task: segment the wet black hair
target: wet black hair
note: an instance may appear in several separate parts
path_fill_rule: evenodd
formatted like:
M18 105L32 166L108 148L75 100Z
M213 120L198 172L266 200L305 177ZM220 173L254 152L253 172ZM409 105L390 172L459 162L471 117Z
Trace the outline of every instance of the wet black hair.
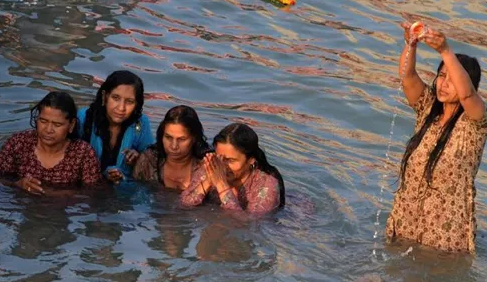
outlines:
M443 114L443 103L438 100L436 94L437 90L436 83L441 70L444 65L443 60L439 65L437 71L437 75L432 83L431 92L435 97L431 110L420 129L415 133L407 143L405 152L401 162L401 169L400 174L401 184L400 189L404 186L405 174L408 161L412 154L418 147L426 132L436 119ZM445 147L458 120L464 111L463 106L459 103L456 111L452 117L447 121L435 147L430 154L425 168L424 175L428 183L431 183L433 171ZM475 89L478 90L481 77L481 69L477 59L463 54L455 54L461 64L467 72Z
M82 137L85 141L90 142L93 123L96 128L95 134L105 140L110 140L109 125L105 103L106 105L107 94L109 94L116 88L121 85L132 85L135 91L136 106L134 111L131 115L122 125L123 128L126 128L139 120L142 115L142 111L144 103L144 88L143 83L139 76L129 71L123 70L119 70L110 74L98 90L96 97L89 107L86 113L86 119L84 124Z
M156 149L158 158L157 164L158 176L160 176L160 163L166 159L166 154L163 143L163 138L166 127L169 124L180 124L187 129L193 138L194 142L192 148L192 156L197 159L201 160L207 152L211 151L210 147L207 141L207 138L204 134L204 130L196 111L191 107L184 105L180 105L172 108L168 111L158 127L156 135L156 144L151 147Z
M68 139L74 140L79 138L78 127L77 108L73 98L67 93L58 91L54 91L49 93L39 102L31 109L30 125L34 128L37 128L37 120L42 111L47 107L59 110L66 114L66 119L71 122L71 121L75 121L75 126L72 132L67 135Z
M280 191L280 207L285 206L285 191L284 182L282 176L276 167L272 166L267 160L265 153L259 146L258 140L258 136L254 130L248 125L241 123L233 123L223 128L214 138L213 143L214 148L219 143L226 144L230 144L245 155L248 158L253 158L256 160L255 167L273 176L278 180Z

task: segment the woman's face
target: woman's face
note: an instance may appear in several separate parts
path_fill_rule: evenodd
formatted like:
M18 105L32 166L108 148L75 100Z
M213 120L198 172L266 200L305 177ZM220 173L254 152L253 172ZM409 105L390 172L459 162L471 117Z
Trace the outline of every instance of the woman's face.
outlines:
M76 122L74 119L70 121L65 113L58 109L53 108L49 107L43 107L40 112L36 122L36 129L39 141L40 142L47 146L54 146L66 142L69 133L73 132Z
M194 143L194 139L191 135L188 129L181 124L170 123L165 125L164 133L162 139L164 150L168 159L183 159L192 154L192 148Z
M459 99L457 95L457 92L454 86L451 81L450 75L445 66L443 66L440 70L436 82L436 92L437 98L440 102L445 103L458 103Z
M243 153L235 148L232 144L228 143L217 143L215 149L216 154L223 157L223 160L227 167L227 182L241 181L245 179L247 175L249 175L251 171L251 165L255 162L255 158L249 158Z
M134 87L131 85L120 85L112 90L110 93L105 94L105 101L107 116L110 124L115 125L120 125L130 117L134 111L136 107L136 95Z

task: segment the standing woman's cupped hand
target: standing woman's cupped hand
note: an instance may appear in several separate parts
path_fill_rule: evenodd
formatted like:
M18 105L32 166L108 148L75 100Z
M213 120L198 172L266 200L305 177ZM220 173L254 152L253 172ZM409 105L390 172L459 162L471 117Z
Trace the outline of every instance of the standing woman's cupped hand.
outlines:
M441 54L442 53L449 50L449 46L447 42L446 36L441 32L430 28L428 28L428 30L423 34L419 37L419 40L423 41L424 43Z

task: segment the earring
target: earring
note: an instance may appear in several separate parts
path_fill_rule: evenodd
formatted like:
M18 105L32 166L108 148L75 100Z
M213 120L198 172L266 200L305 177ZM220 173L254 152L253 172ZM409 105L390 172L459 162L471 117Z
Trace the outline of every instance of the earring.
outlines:
M253 170L256 168L255 162L254 164L253 162L250 166L250 169Z

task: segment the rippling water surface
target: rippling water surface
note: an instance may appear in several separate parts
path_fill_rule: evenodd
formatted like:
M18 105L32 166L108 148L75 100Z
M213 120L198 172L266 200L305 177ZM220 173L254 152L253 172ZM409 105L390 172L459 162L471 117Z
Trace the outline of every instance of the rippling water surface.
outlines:
M65 90L75 96L81 106L89 103L103 79L115 69L128 69L143 77L147 92L145 112L151 117L154 131L167 110L176 104L189 104L197 109L210 138L228 122L241 121L251 124L258 132L271 161L280 168L287 186L289 204L273 218L259 222L239 223L210 206L190 211L178 211L173 204L176 195L161 193L134 194L121 188L107 195L56 200L28 197L8 187L0 186L0 281L390 281L487 281L486 201L487 167L484 160L478 175L477 215L479 224L476 257L449 256L415 247L406 255L407 246L385 246L382 229L391 207L397 167L405 143L413 128L413 115L398 92L397 61L403 42L399 21L421 19L448 34L456 51L478 56L484 70L487 63L487 3L479 0L398 1L386 0L298 0L297 5L288 9L260 0L210 0L110 1L26 0L20 1L0 1L0 139L28 127L29 108L50 90ZM423 77L430 82L440 56L421 45L418 66ZM393 109L398 112L391 150L392 168L383 169ZM379 184L383 174L387 174L387 186L381 203ZM378 228L375 224L377 209L381 209ZM375 227L380 231L377 239L373 238Z

